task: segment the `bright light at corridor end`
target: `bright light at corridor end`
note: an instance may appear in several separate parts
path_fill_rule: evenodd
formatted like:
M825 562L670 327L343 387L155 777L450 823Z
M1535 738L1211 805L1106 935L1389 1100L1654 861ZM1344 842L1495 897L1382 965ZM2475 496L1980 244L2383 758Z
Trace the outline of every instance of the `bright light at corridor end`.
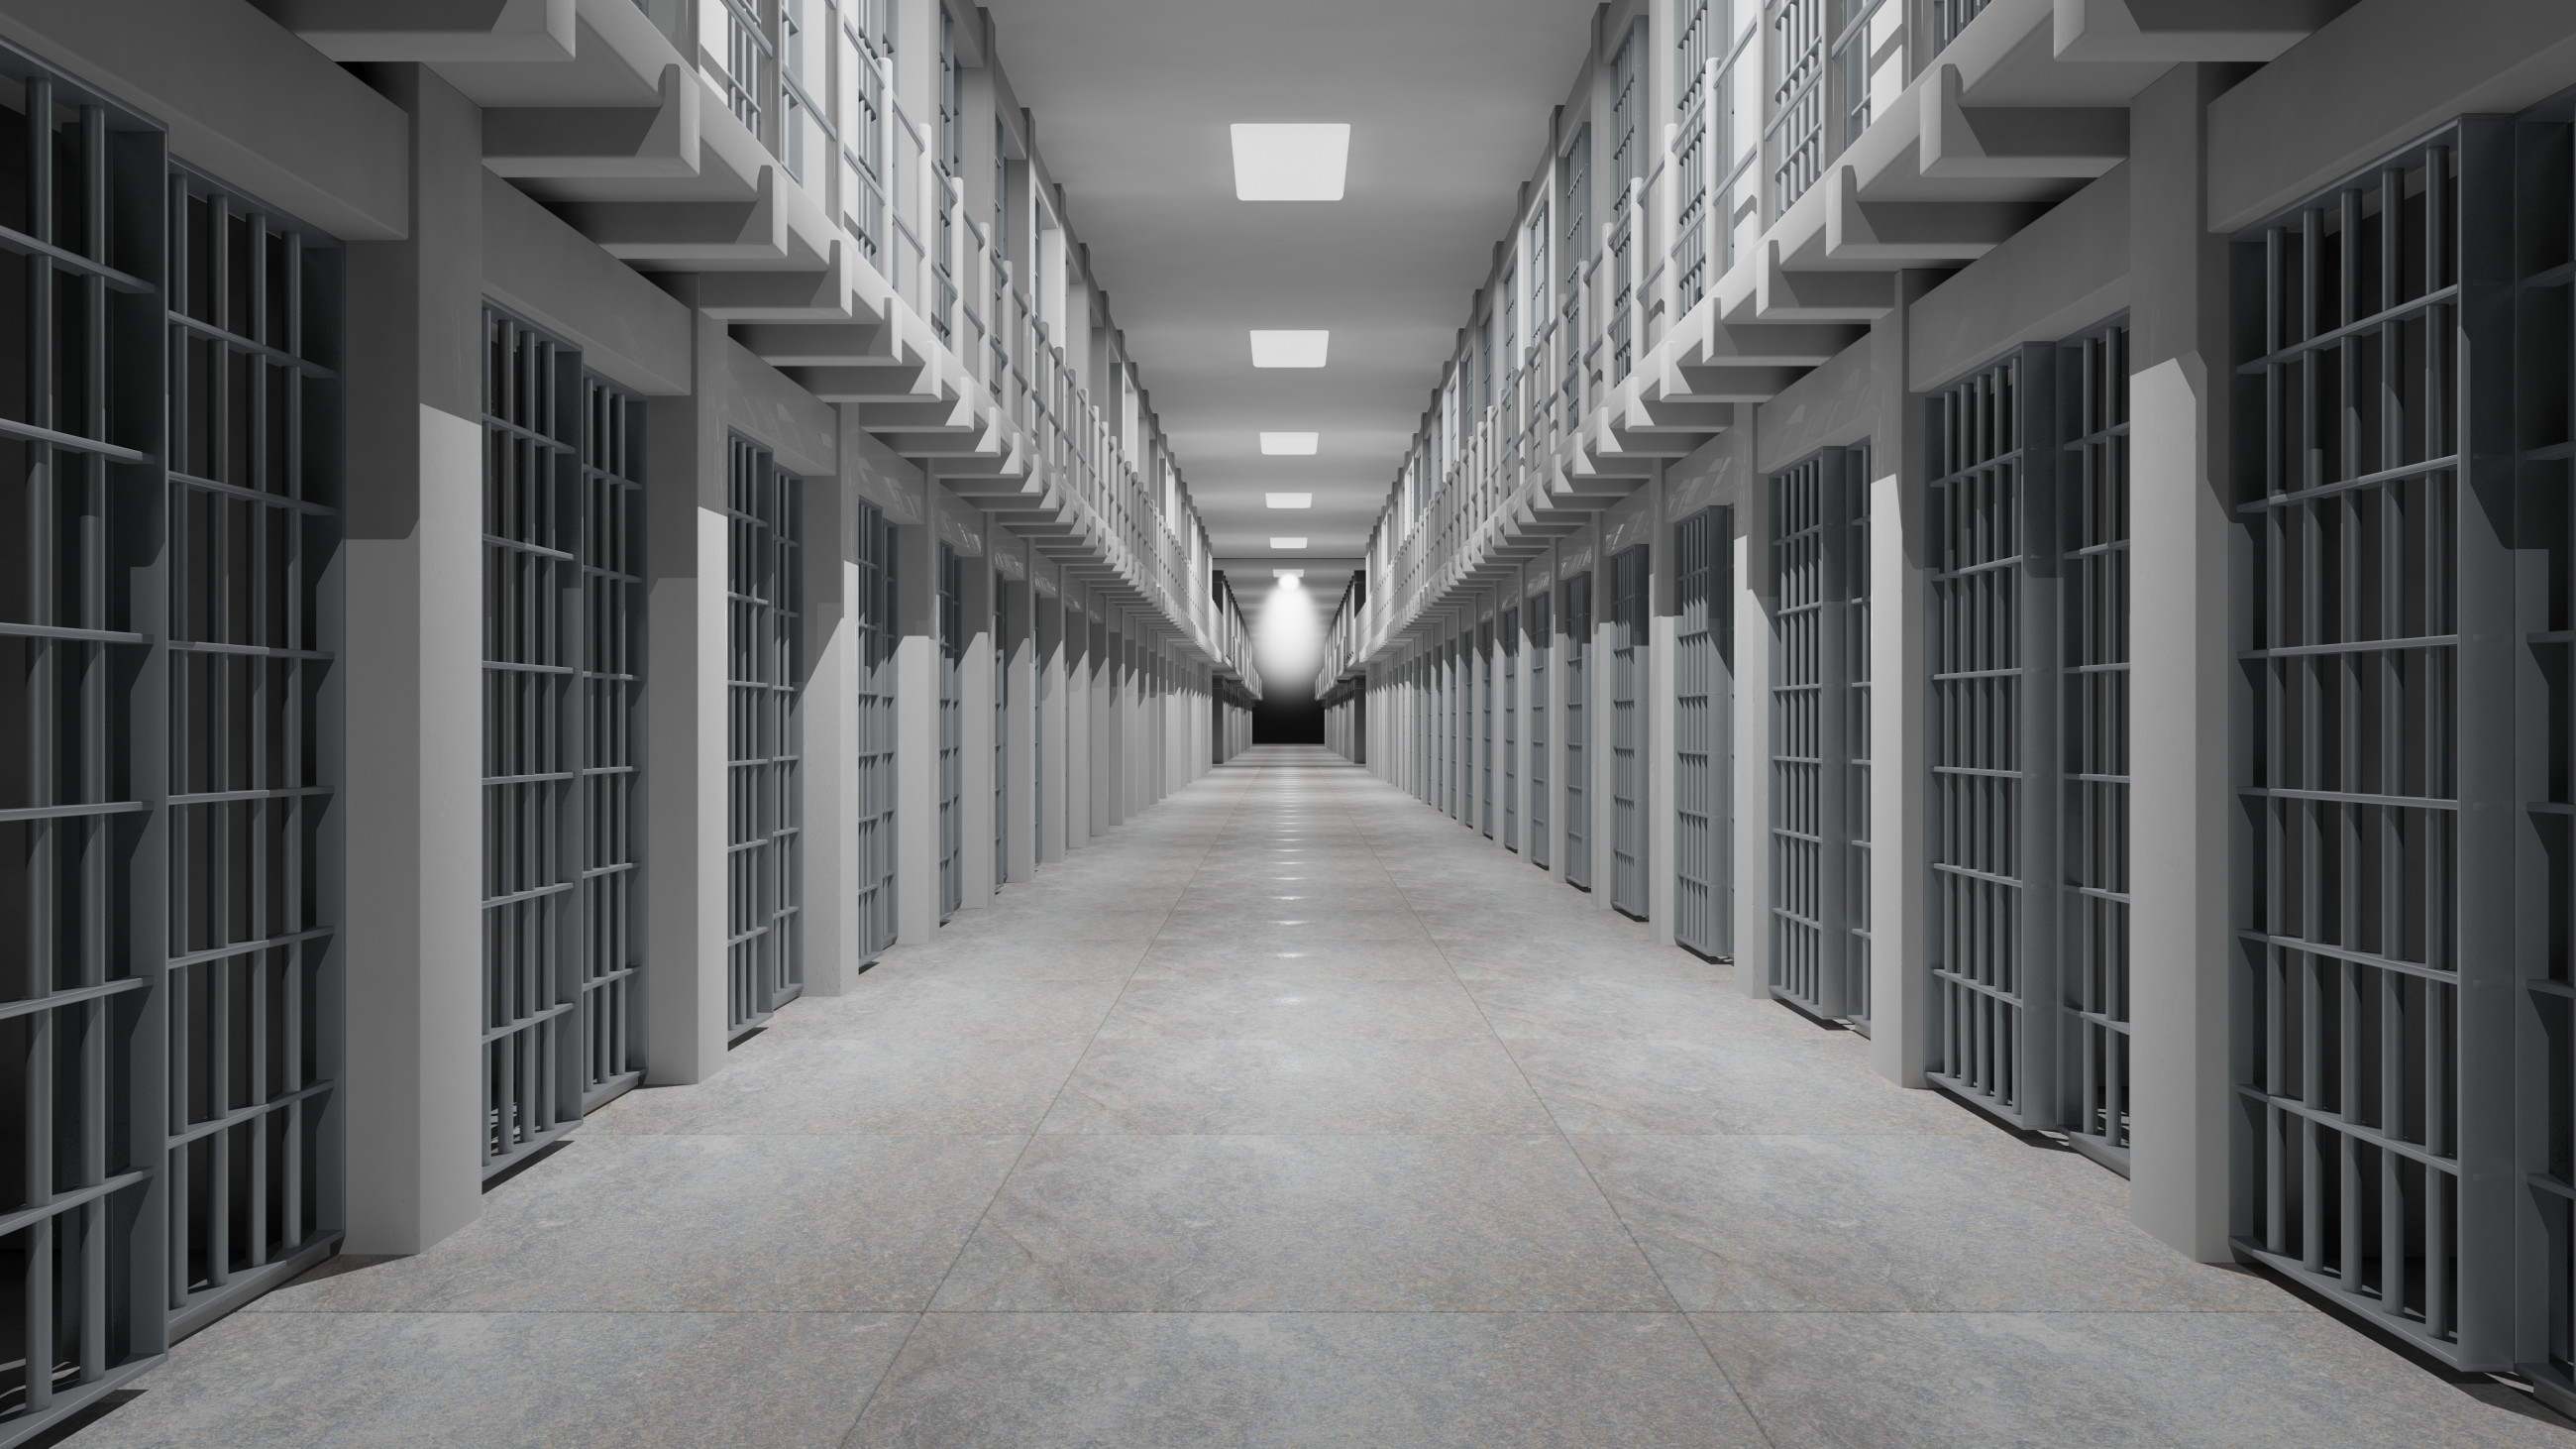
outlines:
M1350 126L1342 123L1236 123L1231 126L1237 198L1249 201L1339 200L1343 198Z
M1312 494L1305 492L1272 492L1265 495L1267 507L1271 509L1309 509L1312 505Z
M1272 536L1269 541L1271 548L1281 550L1302 550L1308 548L1308 539L1304 537L1292 537Z
M1301 690L1309 684L1321 664L1323 651L1322 627L1317 598L1302 588L1298 570L1274 570L1275 584L1263 600L1254 630L1254 664L1269 686L1293 684Z
M1251 330L1249 334L1253 365L1257 368L1320 368L1326 366L1330 331Z
M1314 455L1319 450L1319 434L1312 432L1262 432L1259 436L1261 452L1266 455Z

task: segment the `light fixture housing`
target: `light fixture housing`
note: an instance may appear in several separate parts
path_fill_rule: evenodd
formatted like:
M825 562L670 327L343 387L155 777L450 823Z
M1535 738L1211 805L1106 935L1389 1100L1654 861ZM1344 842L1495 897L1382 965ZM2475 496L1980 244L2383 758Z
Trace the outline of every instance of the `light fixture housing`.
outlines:
M1292 537L1272 536L1269 541L1271 548L1278 550L1305 550L1308 546L1308 538L1301 536Z
M1345 123L1235 123L1230 127L1238 199L1249 201L1336 201L1343 198L1351 127Z
M1302 579L1304 570L1299 569L1274 569L1272 572L1274 580L1293 585Z
M1317 454L1319 447L1319 434L1314 432L1261 432L1259 436L1260 451L1266 455L1304 456Z
M1326 366L1330 334L1328 330L1250 330L1249 335L1253 366L1257 368L1320 368Z
M1265 495L1266 506L1271 509L1308 509L1312 507L1312 494L1307 492L1270 492Z

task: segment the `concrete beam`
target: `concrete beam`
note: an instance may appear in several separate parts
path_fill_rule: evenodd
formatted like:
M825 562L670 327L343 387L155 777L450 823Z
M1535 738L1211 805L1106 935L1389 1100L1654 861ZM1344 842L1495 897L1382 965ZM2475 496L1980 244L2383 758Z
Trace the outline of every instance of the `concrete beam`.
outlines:
M2350 7L2354 0L2055 0L2052 35L2055 58L2068 62L2270 62Z
M1777 241L1767 241L1754 301L1754 316L1760 320L1866 322L1883 315L1894 308L1893 273L1876 271L1793 271L1785 268Z
M508 108L487 110L483 118L483 164L497 175L516 178L693 178L700 173L700 110L702 91L676 64L664 67L659 80L660 101L653 107Z
M1961 104L1961 78L1957 66L1942 63L1919 91L1921 110L1920 171L1927 178L2091 179L2105 174L2127 156L2129 114L2126 108L1971 108Z
M631 263L690 263L719 266L784 261L788 256L786 213L779 203L776 167L762 166L750 200L729 202L584 202L559 204L557 212L611 255Z
M337 62L562 62L575 54L575 0L262 0L262 6L275 20L324 55Z
M1851 166L1837 166L1827 174L1826 256L1833 261L1964 262L1981 257L2042 214L2047 206L2033 203L1967 202L1899 203L1862 201L1857 173Z

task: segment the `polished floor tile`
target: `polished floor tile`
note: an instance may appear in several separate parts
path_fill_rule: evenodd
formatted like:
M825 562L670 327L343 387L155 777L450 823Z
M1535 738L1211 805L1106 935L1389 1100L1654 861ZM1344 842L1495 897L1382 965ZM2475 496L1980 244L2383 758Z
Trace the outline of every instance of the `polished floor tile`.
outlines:
M2083 1158L2006 1133L1938 1093L1900 1090L1870 1068L1871 1043L1737 990L1734 968L1680 950L1375 778L1312 750L1265 749L1183 790L851 980L843 996L792 1001L700 1084L632 1090L482 1198L480 1219L412 1258L341 1258L185 1342L73 1446L475 1446L1401 1446L2576 1445L2565 1423L2513 1413L2507 1388L2442 1380L2255 1274L2189 1262L2130 1225L2126 1183Z
M1564 1140L1555 1136L1048 1136L1032 1141L932 1305L942 1310L1224 1311L1247 1310L1657 1310L1675 1306Z
M1670 1314L933 1314L926 1316L848 1441L853 1449L1044 1445L1070 1449L1160 1449L1164 1446L1404 1446L1409 1449L1505 1445L1670 1446L1674 1449L1762 1446L1762 1434L1684 1320Z

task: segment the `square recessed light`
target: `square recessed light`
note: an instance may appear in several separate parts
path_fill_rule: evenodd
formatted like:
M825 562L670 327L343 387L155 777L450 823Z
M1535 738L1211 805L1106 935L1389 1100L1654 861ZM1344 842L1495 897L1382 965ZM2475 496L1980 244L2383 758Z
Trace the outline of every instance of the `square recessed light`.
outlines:
M1341 200L1343 196L1351 126L1343 123L1236 123L1230 127L1238 198L1249 201Z
M1308 539L1304 537L1286 537L1274 536L1269 540L1271 548L1279 550L1302 550L1308 547Z
M1297 569L1273 569L1272 573L1275 580L1286 583L1293 584L1302 579L1303 570Z
M1260 449L1264 455L1313 455L1319 451L1319 434L1312 432L1264 432L1259 435Z
M1271 509L1309 509L1312 505L1312 494L1303 492L1272 492L1266 494L1266 506Z
M1330 332L1323 330L1305 331L1251 330L1249 334L1253 363L1256 368L1320 368L1326 366Z

